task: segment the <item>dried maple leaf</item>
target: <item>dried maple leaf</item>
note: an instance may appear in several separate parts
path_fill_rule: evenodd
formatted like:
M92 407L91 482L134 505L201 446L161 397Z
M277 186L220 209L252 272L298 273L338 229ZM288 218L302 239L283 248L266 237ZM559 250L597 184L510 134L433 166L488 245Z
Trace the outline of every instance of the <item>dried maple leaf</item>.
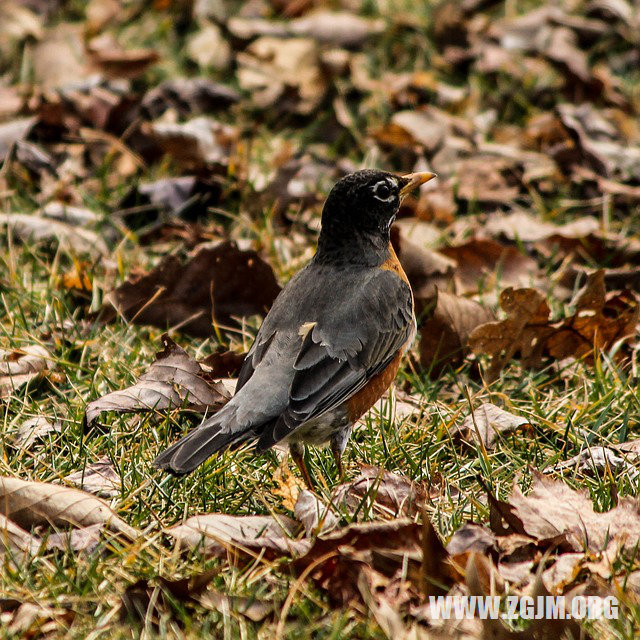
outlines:
M590 357L594 350L605 350L634 333L640 313L637 298L629 291L606 296L604 281L604 269L590 275L584 288L575 303L576 311L574 315L554 323L549 320L550 309L544 296L535 289L507 289L500 294L500 305L507 315L507 319L482 325L473 330L469 338L469 345L476 354L491 355L492 361L487 373L487 380L495 380L499 373L514 356L519 355L523 365L527 367L540 367L544 356L560 360L569 357Z

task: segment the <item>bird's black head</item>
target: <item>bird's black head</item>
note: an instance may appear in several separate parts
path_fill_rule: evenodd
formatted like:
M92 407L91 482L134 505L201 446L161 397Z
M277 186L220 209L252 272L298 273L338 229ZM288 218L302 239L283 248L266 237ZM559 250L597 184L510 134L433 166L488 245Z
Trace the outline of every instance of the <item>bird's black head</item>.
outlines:
M399 209L401 201L409 192L435 176L431 173L417 173L401 176L379 170L361 170L346 176L335 184L324 205L322 216L322 229L318 249L330 249L334 247L353 247L355 251L364 243L369 242L386 249L389 239L389 231Z

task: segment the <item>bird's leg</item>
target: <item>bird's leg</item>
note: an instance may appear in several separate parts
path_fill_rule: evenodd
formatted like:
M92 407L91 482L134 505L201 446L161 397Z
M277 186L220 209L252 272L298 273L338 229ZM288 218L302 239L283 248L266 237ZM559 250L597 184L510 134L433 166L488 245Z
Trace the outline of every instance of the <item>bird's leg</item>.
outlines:
M303 479L307 487L310 491L314 490L313 484L304 459L304 446L296 442L290 442L289 451L293 460L302 474Z
M330 440L330 448L338 469L340 482L344 481L345 470L341 458L344 452L352 430L353 425L350 424L334 433Z

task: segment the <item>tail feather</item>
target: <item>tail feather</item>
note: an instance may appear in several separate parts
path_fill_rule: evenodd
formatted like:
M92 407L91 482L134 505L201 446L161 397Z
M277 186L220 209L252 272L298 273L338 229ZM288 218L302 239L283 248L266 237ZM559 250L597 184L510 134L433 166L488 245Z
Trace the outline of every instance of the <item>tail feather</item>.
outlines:
M222 423L214 420L209 424L205 423L193 430L160 454L154 461L154 466L167 471L175 475L185 475L191 472L210 457L219 451L238 446L255 436L251 431L241 431L233 433L226 430L222 431Z

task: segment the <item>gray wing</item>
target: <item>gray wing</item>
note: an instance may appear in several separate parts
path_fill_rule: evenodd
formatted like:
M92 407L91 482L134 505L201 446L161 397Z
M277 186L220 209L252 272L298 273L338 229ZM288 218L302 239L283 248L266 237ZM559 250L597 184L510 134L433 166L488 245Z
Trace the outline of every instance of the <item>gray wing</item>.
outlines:
M333 296L333 305L300 330L308 329L303 338L293 366L294 372L289 392L288 405L276 421L266 425L260 434L258 449L263 450L289 435L302 424L337 407L364 387L371 378L384 369L410 339L415 328L413 313L413 301L409 286L391 271L374 270L364 283L357 283L350 295L348 291L340 296L344 301L340 305Z

